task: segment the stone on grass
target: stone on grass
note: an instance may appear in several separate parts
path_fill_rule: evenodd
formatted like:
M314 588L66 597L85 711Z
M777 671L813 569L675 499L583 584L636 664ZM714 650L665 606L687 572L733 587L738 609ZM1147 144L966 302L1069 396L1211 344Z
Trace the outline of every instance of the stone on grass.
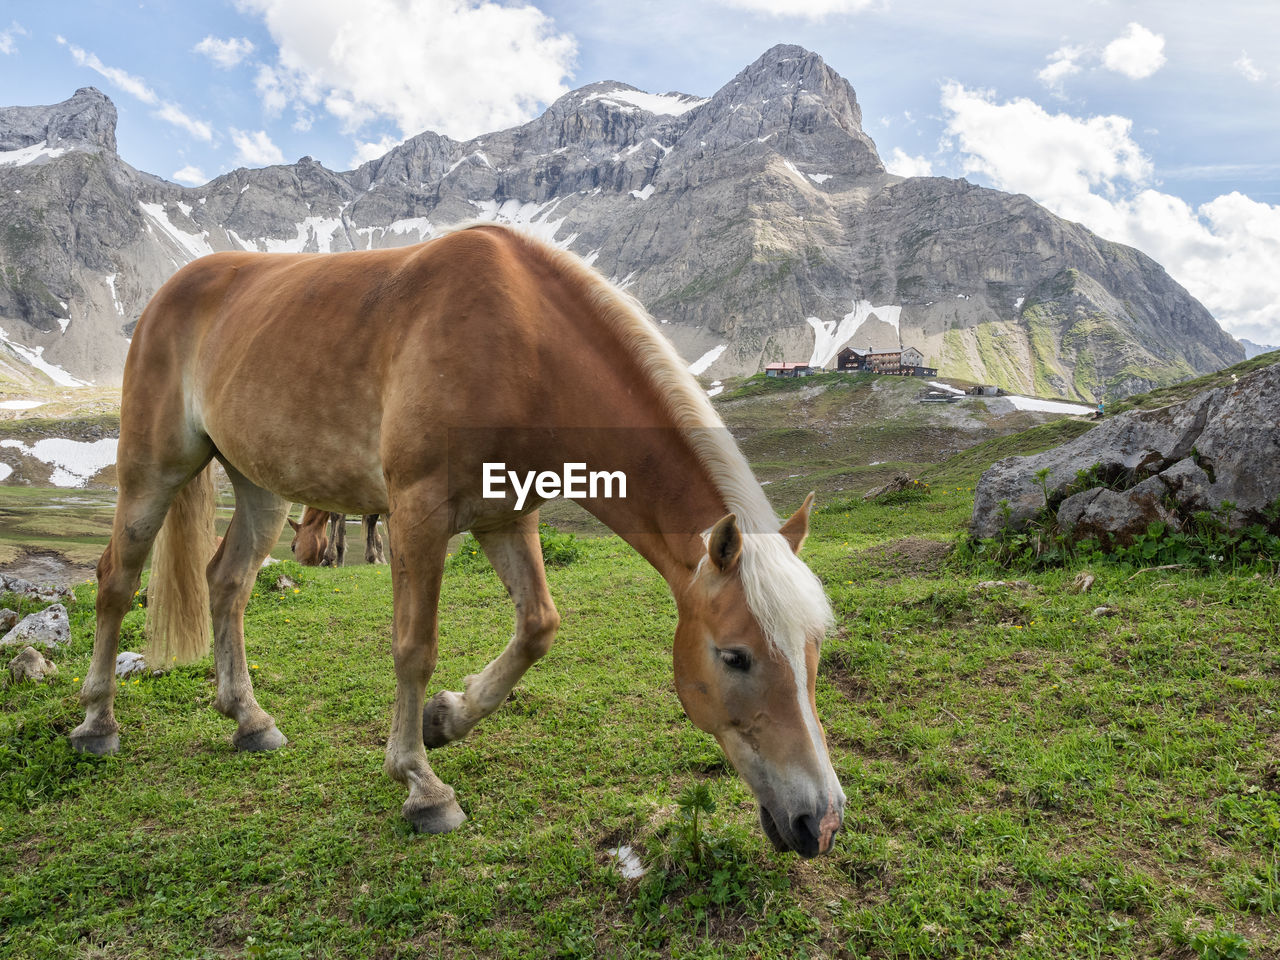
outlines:
M1114 608L1106 606L1098 606L1090 613L1094 617L1110 617L1118 615L1118 611Z
M863 501L870 501L905 491L917 485L918 481L906 474L899 473L888 482L867 492L863 497Z
M116 659L115 671L118 678L124 678L136 673L144 673L148 669L143 654L130 651L124 651L119 653Z
M32 646L26 646L20 653L9 662L9 670L15 683L27 680L38 682L57 673L58 669L56 665L46 660L44 656Z
M29 598L33 600L46 602L57 601L66 602L75 600L73 592L69 587L48 583L38 584L22 578L0 573L0 593L8 592Z
M0 632L6 633L14 627L18 622L20 618L18 612L8 608L2 608L0 611Z
M1078 594L1086 593L1090 591L1095 581L1095 576L1091 573L1085 571L1076 575L1071 584L1070 592Z
M274 589L279 592L283 592L298 586L297 582L286 575L281 574L275 582Z
M49 650L56 650L66 645L70 638L69 622L66 608L58 602L41 611L28 615L0 640L0 646L8 646L22 644L40 645Z

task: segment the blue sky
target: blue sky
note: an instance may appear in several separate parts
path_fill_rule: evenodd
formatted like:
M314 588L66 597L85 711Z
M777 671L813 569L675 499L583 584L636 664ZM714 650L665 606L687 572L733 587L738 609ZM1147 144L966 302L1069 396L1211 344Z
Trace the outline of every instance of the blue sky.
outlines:
M1058 213L1153 255L1236 335L1280 345L1280 7L1270 0L1217 2L1086 0L1055 4L937 0L635 0L626 4L596 0L255 0L50 3L16 0L0 12L0 104L53 103L90 84L108 93L119 109L118 150L131 165L173 180L195 185L233 168L314 157L333 169L347 169L426 128L462 139L531 118L562 92L598 80L622 80L647 91L710 95L773 43L797 43L817 52L855 86L867 129L894 172L953 176L1029 195Z

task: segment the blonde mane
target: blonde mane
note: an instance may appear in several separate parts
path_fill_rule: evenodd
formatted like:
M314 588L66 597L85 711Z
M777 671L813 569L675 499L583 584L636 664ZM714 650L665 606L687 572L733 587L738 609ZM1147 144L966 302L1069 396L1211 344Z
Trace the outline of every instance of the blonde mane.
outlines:
M796 667L803 664L805 641L822 637L833 624L833 614L819 579L793 552L779 532L780 523L741 451L683 360L638 300L612 284L575 254L554 247L522 229L506 228L589 292L589 298L600 318L614 331L627 353L637 359L672 419L708 472L729 511L735 514L745 543L739 567L742 586L749 606L764 632Z

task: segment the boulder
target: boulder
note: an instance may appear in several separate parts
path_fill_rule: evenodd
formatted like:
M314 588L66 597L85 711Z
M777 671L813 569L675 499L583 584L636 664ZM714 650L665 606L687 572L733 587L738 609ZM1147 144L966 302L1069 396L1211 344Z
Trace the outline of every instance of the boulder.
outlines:
M1070 497L1061 503L1057 514L1059 527L1068 538L1074 541L1092 538L1106 544L1109 534L1119 545L1128 546L1154 522L1173 524L1177 520L1150 490L1139 492L1137 488L1124 494L1102 487L1091 489Z
M62 602L72 601L74 597L73 591L69 587L46 583L36 583L22 578L0 573L0 593L8 592L29 598L36 601L49 602L55 601Z
M2 608L0 611L0 634L6 633L14 627L18 622L20 617L17 611L7 608Z
M116 659L115 671L118 678L124 678L136 673L145 673L148 668L142 653L124 651L119 653Z
M985 472L977 486L971 532L978 537L991 537L1023 529L1047 507L1057 510L1059 524L1078 539L1110 532L1123 541L1146 528L1145 524L1157 519L1175 526L1196 511L1220 509L1227 502L1234 505L1224 518L1232 529L1267 521L1267 510L1280 499L1280 429L1280 363L1180 403L1153 410L1134 410L1106 421L1076 439L1044 453L999 461Z
M53 604L45 609L27 616L0 640L0 646L9 646L23 644L31 644L43 646L46 650L56 650L69 643L70 635L68 615L62 604Z
M57 673L58 669L56 665L50 662L38 651L34 647L26 646L20 653L9 662L9 670L15 683L27 680L38 682Z

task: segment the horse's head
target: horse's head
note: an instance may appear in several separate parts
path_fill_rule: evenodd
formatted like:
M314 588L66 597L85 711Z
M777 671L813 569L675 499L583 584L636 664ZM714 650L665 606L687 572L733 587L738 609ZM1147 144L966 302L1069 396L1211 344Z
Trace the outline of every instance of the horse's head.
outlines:
M303 514L301 522L294 521L291 517L288 521L294 532L294 538L291 544L291 549L297 562L305 566L319 566L323 563L328 546L327 526L328 513L307 507Z
M676 688L686 713L696 726L714 735L758 800L763 829L778 851L792 850L807 858L828 851L842 822L845 797L828 756L823 728L817 720L814 690L821 642L832 615L819 581L795 555L807 534L812 494L778 533L742 533L733 513L720 520L706 537L707 554L681 600L674 652Z

